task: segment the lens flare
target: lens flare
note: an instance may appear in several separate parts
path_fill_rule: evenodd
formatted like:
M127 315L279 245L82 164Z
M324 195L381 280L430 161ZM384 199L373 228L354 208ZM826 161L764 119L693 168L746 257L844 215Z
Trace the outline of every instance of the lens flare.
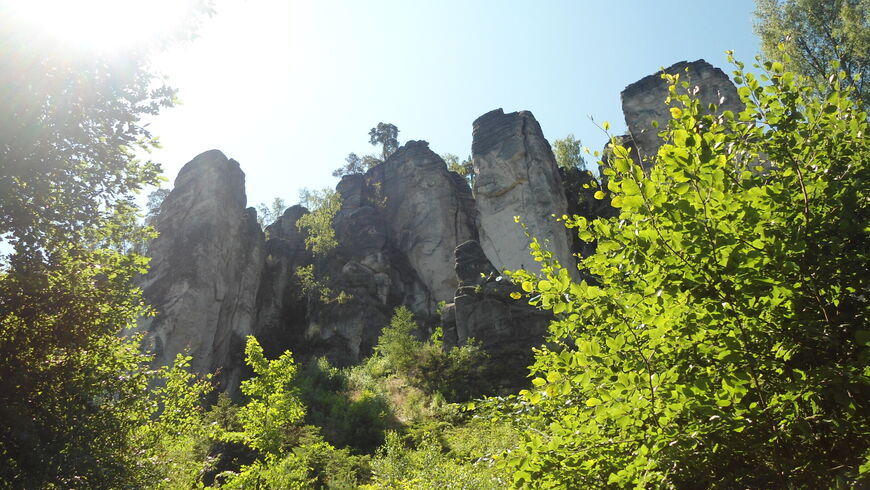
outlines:
M11 20L16 28L32 30L44 38L54 40L68 48L106 53L116 52L159 40L171 35L183 21L195 2L183 0L75 0L13 0L3 2L0 11L7 20Z

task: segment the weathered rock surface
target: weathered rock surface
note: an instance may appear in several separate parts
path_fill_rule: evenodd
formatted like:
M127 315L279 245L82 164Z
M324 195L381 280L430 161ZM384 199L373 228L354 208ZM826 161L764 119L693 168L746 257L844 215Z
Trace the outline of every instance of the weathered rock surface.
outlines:
M296 355L304 337L306 314L306 303L300 292L300 287L295 272L297 268L307 266L313 262L313 258L305 245L305 236L297 227L297 220L309 211L305 208L298 205L286 209L280 218L266 228L265 258L256 300L256 318L254 332L263 347L267 357L274 358L290 348Z
M384 164L375 167L365 174L376 200L378 188L384 199L382 211L387 227L387 239L397 249L403 253L428 290L431 296L429 309L433 310L439 301L449 301L453 296L456 286L456 279L448 264L452 263L454 247L465 241L477 238L474 214L474 202L467 184L456 175L448 171L445 162L422 141L410 141L395 152Z
M478 211L480 244L486 255L499 270L523 268L532 271L539 271L540 267L529 254L530 241L513 217L519 216L531 235L540 241L564 267L573 269L576 263L571 253L571 240L565 226L555 221L553 215L560 217L568 210L556 162L550 147L533 115L527 111L505 114L500 108L482 116L474 122L472 151L475 175L475 197Z
M344 293L342 301L324 301L314 295L308 299L306 323L301 345L293 350L303 355L324 355L337 365L353 364L370 354L383 327L387 325L395 307L405 305L414 313L418 321L428 328L434 327L438 302L452 300L458 282L451 268L454 247L462 242L476 237L473 201L470 190L463 179L448 171L445 162L422 141L410 141L400 148L383 163L369 170L365 175L346 175L336 187L342 198L342 207L333 221L338 247L329 254L314 261L315 271L327 280L334 296Z
M446 346L464 345L472 338L478 341L484 350L498 360L502 379L497 385L508 386L518 382L524 378L526 368L532 360L532 348L543 343L551 315L528 305L527 300L516 300L510 297L510 293L521 291L519 287L503 276L488 259L477 241L468 241L455 248L455 272L460 281L453 304L443 308L441 319L444 331L444 341Z
M157 316L142 319L137 327L145 336L156 355L155 364L170 365L178 353L188 351L192 357L191 368L198 373L218 372L222 387L237 387L243 364L244 338L252 332L256 293L263 264L263 237L253 208L246 209L245 178L237 163L215 149L199 155L183 167L176 179L175 186L162 205L154 224L160 235L149 245L148 254L151 258L151 269L141 282L146 301L156 309Z
M633 148L632 153L638 154L643 158L654 155L663 143L658 133L665 128L671 117L668 106L664 102L668 95L668 85L658 72L629 85L621 93L622 107L630 137L628 142ZM663 71L669 74L679 74L681 81L688 81L691 87L697 87L702 109L714 103L720 112L727 110L737 112L742 111L744 107L740 100L735 87L724 72L701 59L693 62L682 61L674 64ZM658 121L660 129L652 127L652 121Z

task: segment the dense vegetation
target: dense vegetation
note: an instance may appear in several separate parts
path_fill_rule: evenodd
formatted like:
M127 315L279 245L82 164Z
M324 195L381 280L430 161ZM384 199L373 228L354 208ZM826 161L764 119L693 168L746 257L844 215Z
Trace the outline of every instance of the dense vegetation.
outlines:
M746 111L721 113L692 99L692 87L671 76L671 121L662 121L665 146L643 167L614 138L596 196L620 210L612 219L563 216L564 223L597 250L581 262L589 280L577 282L535 241L531 253L544 267L541 275L513 271L530 302L555 314L547 343L535 352L529 388L509 397L493 397L494 362L474 343L445 352L438 334L423 340L409 310L398 308L368 360L340 370L321 358L300 366L289 352L268 360L256 339L249 337L245 357L253 375L242 384L240 400L212 393L210 381L192 376L182 355L171 368L152 369L136 337L118 335L148 311L132 281L148 264L136 251L152 232L139 224L133 194L160 181L158 165L133 159L134 150L157 144L139 120L173 104L174 93L150 73L145 49L126 64L99 57L64 60L46 54L56 47L38 45L1 52L0 235L7 246L0 270L0 488L287 488L724 487L777 488L858 487L870 481L870 242L870 150L864 84L867 33L866 2L760 1L758 5L766 61L753 74L736 61L734 75ZM340 204L333 192L307 194L313 211L301 224L316 255L335 247L330 223ZM398 145L396 126L380 123L369 135L385 160ZM554 144L560 166L582 168L578 142L572 136ZM328 301L340 299L314 278L308 291ZM470 177L470 161L450 156L451 168ZM346 170L355 173L369 164L350 158ZM17 47L33 40L9 37L2 44ZM276 201L266 209L276 219L284 204ZM164 193L155 194L150 211L153 216Z
M513 275L532 296L532 302L557 314L547 346L538 352L532 371L534 388L521 393L515 404L523 430L519 449L506 458L517 484L549 487L570 481L583 486L624 486L848 487L870 473L870 279L867 275L870 223L868 119L841 85L845 72L826 79L824 88L784 70L780 62L766 62L758 78L738 63L734 74L746 110L738 114L709 112L691 97L691 87L671 76L671 120L651 171L647 173L619 146L604 173L607 188L597 193L621 211L612 219L563 218L583 241L597 241L597 253L581 262L596 282L571 283L568 273L536 244L532 254L546 265L542 278L520 271Z

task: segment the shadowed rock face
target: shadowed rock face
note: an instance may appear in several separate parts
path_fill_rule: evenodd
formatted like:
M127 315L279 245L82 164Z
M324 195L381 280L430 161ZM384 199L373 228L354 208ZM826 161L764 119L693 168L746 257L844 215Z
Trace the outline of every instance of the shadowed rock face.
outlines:
M567 205L555 158L550 147L533 115L526 111L506 114L499 108L482 116L474 122L472 151L475 175L475 195L479 216L480 245L487 256L499 270L524 268L531 271L539 271L540 267L529 254L529 239L513 218L519 216L530 234L541 242L563 266L574 269L575 261L571 254L569 234L563 225L555 221L553 215L560 217L567 212Z
M472 338L479 342L482 348L498 360L500 377L494 384L504 387L515 387L524 383L526 368L532 361L532 348L543 343L551 315L529 305L525 299L516 300L510 297L511 292L521 292L520 288L502 275L487 258L478 242L468 241L455 248L455 271L460 283L456 292L454 304L447 305L442 311L442 322L445 346L449 347L465 345Z
M259 298L258 331L289 348L300 357L325 356L336 365L345 366L359 361L370 354L384 326L388 324L395 307L405 305L414 312L417 320L426 327L434 327L434 315L439 301L452 301L458 280L452 270L453 250L457 244L476 237L473 200L468 186L462 178L448 171L443 160L422 141L410 141L390 156L387 161L364 174L345 176L336 188L342 198L342 207L333 221L338 247L325 256L312 259L319 277L326 278L334 296L345 292L343 299L323 302L318 294L305 298L301 315L298 306L299 290L293 291L293 268L307 264L291 251L304 246L304 238L295 233L294 240L280 239L270 230L265 270ZM302 212L293 214L294 223Z
M255 307L255 296L262 268L264 239L253 208L246 209L245 178L237 163L215 149L201 154L185 165L177 177L174 188L163 203L154 225L161 235L148 245L151 267L141 284L146 301L154 307L157 316L140 320L137 330L146 333L146 340L156 354L155 364L170 365L178 353L188 351L193 358L191 368L198 373L218 372L222 387L236 388L241 374L245 336L251 334Z
M266 355L271 358L276 357L289 348L296 354L304 334L305 325L306 305L300 293L300 289L295 273L296 269L312 263L313 258L305 247L305 235L298 230L296 222L300 217L308 212L306 208L296 205L287 209L277 221L266 228L265 257L259 288L257 292L255 334L263 347Z
M621 93L622 106L630 137L628 142L633 148L632 153L645 158L655 154L663 143L658 133L664 129L671 118L668 105L664 103L669 94L667 81L661 78L661 72L657 72L627 86ZM712 104L716 105L719 112L730 110L736 112L742 111L744 107L733 84L724 72L701 59L693 62L681 61L665 69L667 74L680 74L680 81L687 81L690 85L690 89L697 87L702 109ZM660 129L652 127L652 121L658 121Z

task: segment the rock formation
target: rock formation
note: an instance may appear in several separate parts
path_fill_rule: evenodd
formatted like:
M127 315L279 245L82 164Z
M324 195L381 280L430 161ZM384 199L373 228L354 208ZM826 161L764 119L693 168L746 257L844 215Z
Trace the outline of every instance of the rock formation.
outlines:
M505 114L500 108L482 116L474 122L472 152L475 175L475 197L479 214L479 226L480 244L485 254L499 270L524 268L531 271L539 271L540 267L529 254L529 239L513 217L519 216L530 234L541 242L564 267L573 269L575 265L568 232L562 224L556 222L554 216L560 217L567 213L567 204L556 162L550 147L533 115L527 111Z
M550 147L531 112L504 113L500 108L478 118L473 125L474 196L464 178L448 170L443 160L422 141L409 141L386 160L364 174L346 175L336 187L343 204L332 222L338 247L315 257L305 247L305 238L296 221L308 211L300 206L291 207L263 234L256 222L256 212L246 207L244 176L237 163L215 150L203 153L183 167L154 224L161 235L148 246L152 269L142 280L145 297L156 309L158 316L144 319L137 325L156 354L157 364L170 364L178 352L190 351L195 372L218 372L225 389L234 390L243 372L244 336L255 333L270 358L290 348L299 360L326 355L335 365L351 365L368 356L396 306L408 306L427 334L438 324L443 325L445 346L459 346L474 338L499 362L503 387L524 379L525 368L531 361L531 347L542 344L550 316L509 295L519 289L500 273L504 269L540 270L527 251L530 240L513 218L519 216L531 235L538 238L561 264L581 277L572 254L590 255L596 246L574 238L552 215L575 214L591 219L616 216L606 200L595 200L596 178L591 172L558 169ZM624 89L622 99L629 131L623 140L645 156L654 153L661 143L650 121L668 121L667 84L655 73ZM666 70L696 85L703 104L716 103L721 109L742 110L736 92L724 73L701 60L677 63ZM319 280L333 292L325 297L314 291L303 293L296 271L305 266L313 266ZM437 317L438 304L448 303Z
M455 271L459 281L454 304L448 305L442 310L442 323L444 331L444 341L447 346L463 345L473 338L489 353L500 361L502 381L494 384L503 386L512 384L525 377L524 369L532 362L531 347L543 344L551 315L533 307L523 300L516 300L510 297L511 293L521 291L519 287L501 274L488 259L478 242L468 241L455 248Z
M258 300L259 310L256 330L271 338L280 339L301 357L326 355L335 365L353 364L371 353L382 328L388 323L394 308L400 305L408 306L422 323L432 327L439 302L452 301L458 280L452 270L453 250L459 243L476 237L473 201L470 190L463 179L448 171L442 159L429 149L427 142L409 141L384 162L362 175L347 175L336 188L342 199L342 207L333 221L338 247L325 256L313 259L314 268L335 296L325 300L315 293L303 300L293 277L293 268L312 263L312 258L299 253L305 239L295 230L284 231L302 215L301 209L285 215L268 230L266 266ZM305 304L300 312L300 301Z
M175 186L163 203L154 224L161 234L149 244L148 255L152 258L150 271L141 282L145 300L156 310L156 316L142 319L136 329L144 333L155 354L155 364L170 365L178 353L187 352L193 357L191 367L197 373L219 372L219 380L224 386L237 387L242 370L244 338L252 332L256 293L263 264L263 237L253 208L246 208L245 177L238 164L215 149L199 155L183 167L175 181Z
M255 332L268 358L275 358L285 350L292 347L294 351L304 337L306 307L295 272L297 268L307 266L313 262L313 258L305 245L305 235L296 227L297 220L309 210L297 205L289 208L273 223L266 228L265 257L259 286L257 290Z
M661 78L662 72L657 72L629 85L621 93L622 107L629 134L626 143L633 147L632 153L644 158L654 155L663 143L658 133L664 129L671 118L668 105L663 102L669 95L667 81ZM674 64L663 71L669 74L680 74L680 81L687 81L690 85L690 89L698 88L697 96L701 102L701 107L705 108L712 104L716 105L719 112L730 110L736 112L742 111L744 107L740 100L735 87L724 72L701 59L693 62L682 61ZM659 129L653 127L652 121L659 122Z

